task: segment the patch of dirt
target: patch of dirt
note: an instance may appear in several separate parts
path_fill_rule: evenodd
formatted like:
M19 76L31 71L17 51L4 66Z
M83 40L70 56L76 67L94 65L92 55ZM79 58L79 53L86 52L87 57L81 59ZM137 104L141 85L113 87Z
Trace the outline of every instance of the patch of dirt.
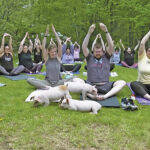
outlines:
M2 134L0 134L0 138L4 140L0 142L0 150L13 150L11 141L8 140L10 139L6 136Z

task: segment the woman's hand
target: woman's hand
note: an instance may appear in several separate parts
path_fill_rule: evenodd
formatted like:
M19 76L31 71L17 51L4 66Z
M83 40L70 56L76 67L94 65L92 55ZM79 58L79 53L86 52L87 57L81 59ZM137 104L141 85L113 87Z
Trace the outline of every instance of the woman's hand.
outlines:
M46 32L45 31L45 36L48 36L49 32L49 25L47 25Z
M99 23L99 25L102 31L107 32L108 32L108 30L105 24L101 23Z
M92 34L94 32L95 28L95 24L92 24L89 28L89 29L88 33Z

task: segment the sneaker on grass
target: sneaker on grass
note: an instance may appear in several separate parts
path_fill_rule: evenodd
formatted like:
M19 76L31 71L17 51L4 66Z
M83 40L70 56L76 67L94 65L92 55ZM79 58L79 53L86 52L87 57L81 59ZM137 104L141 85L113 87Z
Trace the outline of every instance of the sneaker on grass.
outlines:
M122 109L126 110L130 110L131 109L131 105L129 103L127 98L122 98L121 103L121 105Z
M131 110L138 110L138 106L134 104L133 99L129 99L128 101L131 108Z

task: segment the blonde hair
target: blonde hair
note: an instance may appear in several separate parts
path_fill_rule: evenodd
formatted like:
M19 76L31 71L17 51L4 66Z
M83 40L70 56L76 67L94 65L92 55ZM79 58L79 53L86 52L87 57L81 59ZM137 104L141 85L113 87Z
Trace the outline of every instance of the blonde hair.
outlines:
M56 44L54 43L50 44L49 43L48 50L49 51L50 51L55 48L57 48Z

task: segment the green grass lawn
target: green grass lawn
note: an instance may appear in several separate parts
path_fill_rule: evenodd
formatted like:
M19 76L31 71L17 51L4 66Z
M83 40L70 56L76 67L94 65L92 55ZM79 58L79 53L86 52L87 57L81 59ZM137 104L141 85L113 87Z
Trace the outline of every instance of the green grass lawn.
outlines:
M77 112L68 110L64 110L59 108L58 104L53 103L47 107L37 107L39 108L32 107L32 103L24 103L26 97L35 89L27 83L26 80L17 81L13 81L0 76L0 83L4 83L8 86L0 87L0 150L98 150L102 149L125 150L141 150L150 149L150 106L143 106L135 102L138 105L139 109L138 111L126 111L120 108L103 108L99 111L98 115L94 115L87 113ZM117 72L119 76L118 77L110 78L111 81L115 81L121 79L125 80L126 82L133 81L137 79L137 69L129 69L117 66L113 71ZM132 94L128 88L129 87L125 87L121 92L117 94L119 101L124 97L128 97ZM86 79L86 76L81 75L84 70L83 64L82 66L79 77ZM40 75L36 75L37 78L44 79L44 76ZM74 94L73 98L79 98L79 94ZM43 67L43 72L45 69Z

